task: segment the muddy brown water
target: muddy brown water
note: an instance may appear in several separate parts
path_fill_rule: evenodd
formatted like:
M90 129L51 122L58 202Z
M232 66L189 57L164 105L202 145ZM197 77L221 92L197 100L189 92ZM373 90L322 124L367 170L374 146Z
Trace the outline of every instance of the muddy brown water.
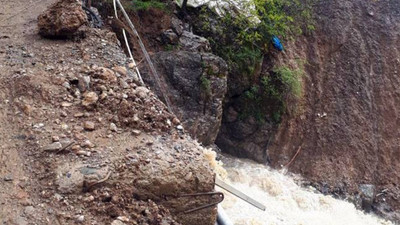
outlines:
M328 196L322 194L311 187L300 187L296 181L300 178L289 174L285 171L278 171L257 163L247 160L238 159L229 157L224 157L223 162L231 184L238 189L266 206L266 211L262 211L226 192L225 193L225 199L222 205L228 215L234 224L239 225L334 225L391 225L393 223L378 217L372 214L367 214L355 208L354 204Z

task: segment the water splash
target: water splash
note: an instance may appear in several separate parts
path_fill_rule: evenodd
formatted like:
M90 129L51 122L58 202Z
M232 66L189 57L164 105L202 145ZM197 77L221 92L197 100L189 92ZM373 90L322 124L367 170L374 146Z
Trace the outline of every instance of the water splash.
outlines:
M287 175L282 171L281 172L273 170L268 167L246 160L224 157L223 162L228 175L227 180L238 189L260 202L266 206L266 211L261 211L228 193L225 192L225 199L222 205L230 219L237 225L378 225L392 225L391 222L381 219L371 214L367 214L361 211L357 210L353 204L324 195L311 188L303 188L297 185L295 181L295 177Z

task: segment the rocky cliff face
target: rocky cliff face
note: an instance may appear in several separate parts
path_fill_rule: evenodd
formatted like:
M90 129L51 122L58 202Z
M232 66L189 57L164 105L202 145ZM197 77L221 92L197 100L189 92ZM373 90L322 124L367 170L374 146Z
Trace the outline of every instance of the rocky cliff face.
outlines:
M322 1L316 9L317 29L314 34L287 47L288 52L280 56L279 60L289 62L296 57L304 57L307 61L307 76L304 80L305 93L303 105L299 115L293 118L286 118L281 125L272 146L268 150L273 166L278 167L287 163L301 146L299 154L290 167L292 171L297 172L314 181L325 182L325 188L354 192L358 192L358 185L365 183L377 185L377 193L383 193L375 200L377 208L389 213L400 208L397 196L400 192L398 186L400 179L399 143L400 133L399 125L400 119L399 105L400 101L400 2L395 0L375 1L350 1L336 0L334 1Z
M152 57L155 65L163 80L167 87L169 98L171 99L173 111L182 121L184 128L195 138L205 145L213 144L217 136L222 119L222 105L227 88L226 77L228 69L224 60L212 54L208 53L181 51L174 52L161 52L157 53ZM157 90L159 90L147 68L144 65L141 70L145 81Z

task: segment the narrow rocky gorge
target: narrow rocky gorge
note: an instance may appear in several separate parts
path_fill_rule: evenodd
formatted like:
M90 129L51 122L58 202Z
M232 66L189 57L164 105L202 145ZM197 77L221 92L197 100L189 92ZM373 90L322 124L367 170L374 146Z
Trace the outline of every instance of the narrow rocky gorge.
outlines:
M349 198L359 206L394 220L399 220L398 210L400 205L396 197L400 192L397 186L399 170L396 154L398 134L397 122L397 88L399 68L399 46L400 6L398 1L390 0L376 2L350 1L339 0L335 1L319 1L313 6L316 28L312 33L297 37L295 41L285 41L285 51L281 53L274 50L265 56L257 71L254 78L232 76L228 69L223 69L225 75L211 76L209 101L205 101L202 84L205 68L209 68L208 63L201 63L202 55L211 53L196 21L197 12L191 14L192 21L181 22L174 16L159 32L159 36L150 41L153 45L173 47L166 51L154 53L153 58L168 87L177 114L191 134L205 144L215 143L225 152L241 157L249 158L280 168L289 164L289 170L302 175L322 192L332 194L340 198ZM262 124L253 117L242 118L243 106L243 96L257 78L272 72L273 67L277 65L288 65L295 68L299 66L298 60L303 61L305 74L302 78L303 93L295 113L283 113L280 123L274 122L272 118L267 118ZM221 71L221 63L218 64L216 71ZM221 61L213 56L215 62ZM266 106L271 102L263 102Z
M115 20L112 1L93 1L106 25L100 29L91 28L80 2L46 0L26 11L26 3L19 1L5 3L0 15L0 141L0 222L6 224L174 224L215 224L216 206L190 213L184 212L215 200L211 197L188 197L184 194L214 192L215 173L203 155L206 145L235 156L247 158L301 175L305 178L300 183L316 187L320 192L351 201L358 207L396 222L400 221L399 183L400 173L398 151L399 129L397 125L400 97L398 93L400 66L400 1L388 0L367 2L360 0L317 1L312 7L316 27L313 32L298 36L293 40L283 40L285 48L283 52L272 50L265 54L252 75L232 71L228 63L212 49L209 38L202 29L200 11L205 7L191 8L183 15L176 3L162 1L168 9L152 8L136 10L131 1L122 1L142 38L160 77L162 87L158 86L145 60L135 36L127 35L145 85L141 84L125 49L122 28L128 29L125 19ZM274 74L274 67L282 65L305 70L301 80L302 95L298 102L288 102L295 110L281 112L279 120L273 118L275 107L271 101L260 102L263 108L262 120L252 115L243 116L246 109L246 93L265 76ZM163 102L163 88L172 105L171 113Z

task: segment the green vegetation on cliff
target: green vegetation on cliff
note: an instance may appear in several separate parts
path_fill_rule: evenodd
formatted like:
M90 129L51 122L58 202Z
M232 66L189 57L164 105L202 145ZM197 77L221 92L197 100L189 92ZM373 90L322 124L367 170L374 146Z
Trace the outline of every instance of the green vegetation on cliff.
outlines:
M161 9L162 10L166 10L167 6L165 5L167 4L160 0L133 0L135 1L131 1L131 7L135 10L147 10L151 8Z
M277 36L285 40L293 39L297 36L314 29L313 21L311 15L311 1L287 0L251 0L249 3L249 14L237 13L226 13L221 16L216 15L213 11L206 7L202 8L198 16L196 31L208 38L212 47L214 53L226 60L230 68L230 76L242 77L246 76L252 83L242 97L246 99L242 110L243 118L251 115L263 122L265 115L269 116L273 121L278 123L282 114L288 110L288 102L294 103L293 99L298 99L301 95L301 74L305 73L299 69L292 69L288 66L284 66L276 67L267 73L263 72L261 76L256 75L265 55L268 55L272 50L271 40L273 36ZM269 103L267 109L261 105ZM298 68L304 68L300 64Z

